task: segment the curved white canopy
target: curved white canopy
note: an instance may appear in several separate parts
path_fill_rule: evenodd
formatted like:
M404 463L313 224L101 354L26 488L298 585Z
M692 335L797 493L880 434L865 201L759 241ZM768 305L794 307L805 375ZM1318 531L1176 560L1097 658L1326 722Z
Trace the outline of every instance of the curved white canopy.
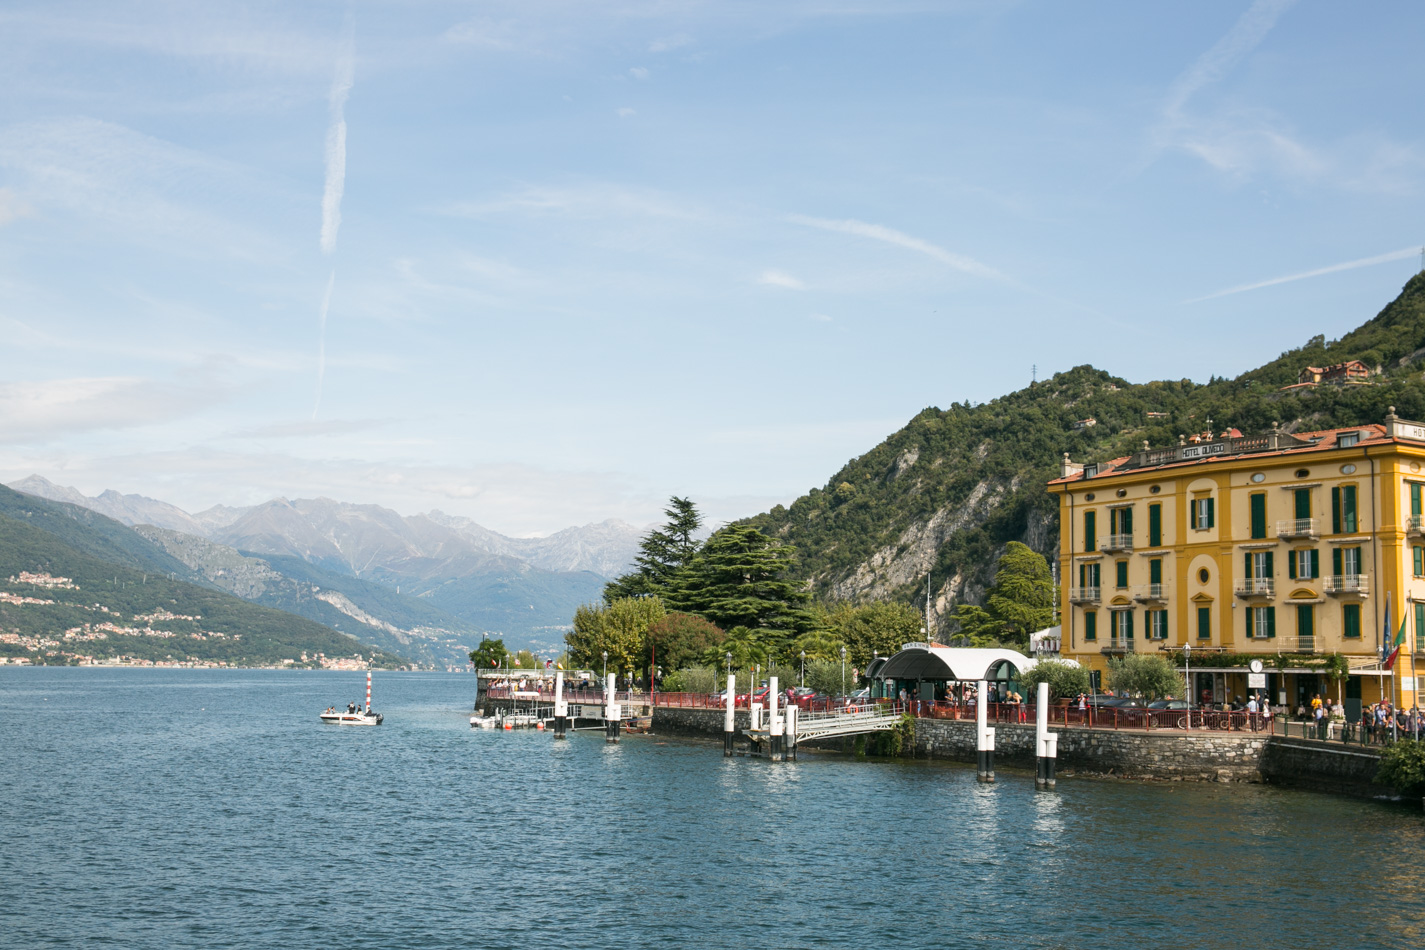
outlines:
M936 645L910 644L891 657L874 675L878 678L973 681L995 678L995 671L1007 662L1019 675L1033 667L1038 661L1012 650L984 648L961 648Z

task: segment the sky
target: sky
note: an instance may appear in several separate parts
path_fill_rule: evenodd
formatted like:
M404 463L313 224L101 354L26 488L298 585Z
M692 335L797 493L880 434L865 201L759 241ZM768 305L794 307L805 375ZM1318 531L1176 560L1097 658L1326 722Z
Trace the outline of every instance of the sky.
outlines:
M1084 362L1134 381L1234 375L1322 333L1333 339L1375 315L1420 266L1425 235L1424 6L1417 2L924 2L920 0L522 0L243 4L10 0L0 10L0 443L0 482L36 473L92 495L107 488L157 497L190 510L319 495L414 513L438 509L517 536L610 519L655 523L669 495L691 496L713 523L752 514L804 494L928 407L988 400Z

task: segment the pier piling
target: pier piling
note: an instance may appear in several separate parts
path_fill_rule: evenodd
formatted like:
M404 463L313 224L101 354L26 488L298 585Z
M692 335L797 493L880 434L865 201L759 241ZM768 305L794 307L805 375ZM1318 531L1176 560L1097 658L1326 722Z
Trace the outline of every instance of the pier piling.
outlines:
M783 747L782 723L779 713L778 676L770 676L769 681L768 699L769 707L769 758L774 761L782 759Z
M604 694L605 704L604 711L606 743L619 743L620 731L621 706L616 701L615 682L616 674L607 674Z
M981 782L991 783L995 782L994 765L994 729L987 726L988 685L986 680L980 680L977 685L976 704L977 766L977 779Z
M724 707L725 711L724 728L724 756L729 757L734 754L733 745L733 739L735 731L735 674L728 673Z
M1037 687L1036 708L1036 789L1051 789L1055 787L1054 762L1056 756L1057 736L1048 730L1049 685L1047 682L1040 682Z
M555 678L555 698L554 713L555 717L554 736L557 740L566 738L567 720L567 705L563 698L564 676L563 671L556 671Z

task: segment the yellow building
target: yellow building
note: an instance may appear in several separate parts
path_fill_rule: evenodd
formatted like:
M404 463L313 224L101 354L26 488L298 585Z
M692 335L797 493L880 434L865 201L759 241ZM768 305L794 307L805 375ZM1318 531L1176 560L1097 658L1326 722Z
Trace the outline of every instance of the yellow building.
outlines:
M1048 486L1060 498L1062 653L1101 677L1110 656L1160 650L1183 671L1185 646L1195 698L1225 703L1264 690L1274 703L1296 706L1316 693L1369 704L1387 697L1406 708L1420 704L1415 660L1425 660L1425 535L1422 531L1422 490L1425 486L1425 424L1401 421L1392 409L1383 424L1292 434L1277 431L1261 436L1203 434L1171 446L1097 464L1073 464L1065 454L1060 476ZM1388 653L1403 620L1408 638L1391 675L1380 659L1383 646ZM1332 676L1331 667L1333 653L1344 656L1348 674Z

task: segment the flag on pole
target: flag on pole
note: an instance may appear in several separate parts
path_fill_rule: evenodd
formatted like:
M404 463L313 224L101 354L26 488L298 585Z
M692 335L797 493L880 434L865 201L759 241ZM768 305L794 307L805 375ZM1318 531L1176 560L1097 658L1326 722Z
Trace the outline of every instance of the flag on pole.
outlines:
M1406 635L1406 621L1403 615L1401 624L1393 642L1393 648L1384 663L1384 669L1391 670L1405 641Z

